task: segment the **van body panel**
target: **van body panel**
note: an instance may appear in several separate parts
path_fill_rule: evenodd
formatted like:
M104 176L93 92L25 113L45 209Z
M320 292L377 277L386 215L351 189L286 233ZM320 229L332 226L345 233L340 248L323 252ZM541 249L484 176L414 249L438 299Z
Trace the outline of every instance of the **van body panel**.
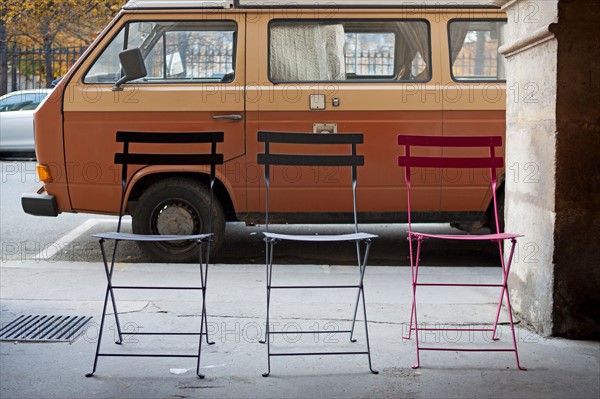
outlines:
M446 169L441 172L442 192L441 208L450 211L461 211L467 209L478 209L485 212L492 199L492 194L489 190L491 178L489 174L489 169ZM444 111L444 134L450 136L481 136L483 131L487 135L504 136L505 128L505 111ZM462 149L456 156L467 156L488 155L484 150L469 150ZM498 181L503 182L504 171L498 170ZM503 147L498 147L497 151L503 155L505 146L503 142ZM445 155L452 155L451 149L446 149Z
M264 149L257 139L258 130L325 133L362 132L365 142L358 148L365 158L365 166L358 169L358 198L361 222L405 222L406 194L403 169L396 167L401 148L396 145L397 134L470 136L499 135L504 137L506 89L499 67L489 75L454 70L458 51L465 51L465 59L478 57L477 52L500 42L501 31L485 31L485 23L507 18L500 10L486 7L444 7L442 2L403 8L397 1L374 2L353 8L330 2L323 8L307 1L295 7L256 4L230 8L229 2L215 3L214 8L202 8L194 1L145 3L139 8L131 1L100 35L54 90L55 101L47 100L35 113L36 149L39 162L51 166L54 181L45 183L45 193L56 198L58 212L118 213L121 168L114 164L114 153L122 148L115 140L116 131L174 132L197 131L224 131L226 140L218 146L226 161L217 170L221 200L229 217L255 224L261 221L265 206L263 170L255 156ZM270 206L275 222L337 223L349 220L353 205L341 191L348 176L337 168L274 167L271 189L277 192ZM416 221L475 221L480 219L490 204L489 177L479 170L416 170L413 175L412 206ZM330 33L342 29L343 45L335 49L336 57L343 50L344 77L331 79L289 78L274 74L273 59L281 47L271 45L276 27L294 27L293 23L306 26L327 25ZM124 48L129 48L129 36L142 38L139 47L147 62L153 62L153 48L162 48L162 81L151 67L148 77L121 85L122 91L114 91L108 74L92 74L93 69L127 26ZM152 166L131 167L132 178L127 193L131 212L148 185L168 176L192 176L202 180L207 168ZM367 45L389 39L395 49L390 50L393 73L378 75L358 71L360 50L349 51L362 34ZM208 49L231 46L231 73L217 73L198 78L186 63L185 55L208 57ZM169 32L200 31L234 32L229 39L186 47L188 51L169 52ZM423 155L450 155L447 149L419 149ZM311 59L298 56L295 62L313 67ZM164 151L184 152L188 149L175 146ZM450 26L455 21L476 21L471 24ZM477 47L482 36L492 41ZM298 35L290 34L290 41L305 35L300 30ZM119 64L112 74L120 77ZM369 34L379 34L378 39L368 39ZM207 58L204 63L218 62Z
M397 183L403 180L403 171L394 165L394 160L398 154L398 147L389 144L400 133L440 135L442 131L442 111L376 111L346 112L342 111L317 114L309 111L287 112L260 112L260 129L249 128L249 153L262 151L258 144L254 150L250 146L250 142L256 142L256 130L312 132L314 123L335 123L339 132L364 132L364 143L360 149L365 158L365 166L358 171L359 177L358 193L362 212L385 212L395 208L406 209L406 194L404 186ZM352 202L339 203L336 191L342 187L347 187L344 183L348 177L341 174L340 168L328 167L317 168L307 167L294 167L280 168L274 167L271 189L279 193L273 196L280 202L274 202L269 206L275 212L283 212L292 208L298 197L294 193L300 190L319 190L328 194L316 195L313 203L311 197L303 198L303 206L308 206L315 212L352 211ZM416 194L415 201L420 210L436 210L440 208L440 183L432 176L425 176L424 180L416 183L423 189ZM264 189L262 179L259 184L248 184L249 211L257 212L264 208Z
M63 88L61 82L44 101L40 105L34 114L34 134L36 150L36 158L39 164L48 166L50 169L52 180L44 183L44 187L45 195L49 195L55 197L59 212L73 212L68 192L67 170L64 160L64 145L62 133L62 116L61 109Z

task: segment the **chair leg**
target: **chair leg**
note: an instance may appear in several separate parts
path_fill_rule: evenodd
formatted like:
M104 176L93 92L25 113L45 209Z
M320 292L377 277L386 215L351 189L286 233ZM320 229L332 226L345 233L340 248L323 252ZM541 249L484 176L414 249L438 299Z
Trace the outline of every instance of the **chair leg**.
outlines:
M107 279L107 286L109 291L114 314L118 338L115 343L120 345L123 341L123 336L118 313L116 303L114 292L112 286L112 279L116 257L119 241L115 241L113 252L111 259L110 268L108 265L104 243L104 239L101 239L100 242L101 251L103 259L103 262Z
M513 347L515 355L517 367L521 370L527 370L527 368L521 366L519 359L518 353L517 342L514 327L514 323L512 311L512 307L510 299L510 293L508 287L508 278L510 270L512 263L514 252L516 244L516 240L512 238L511 243L511 248L508 261L507 260L506 266L503 262L503 287L502 289L503 297L500 302L504 299L505 294L507 305L507 309L513 343Z
M199 248L199 264L201 280L202 294L202 302L205 313L206 294L208 275L208 268L210 256L210 248L211 238L209 238L207 242L206 249L206 262L203 262L202 253L202 241L198 242ZM206 314L203 320L204 320L204 327L206 331L206 342L209 346L215 344L215 342L209 339L208 318Z
M358 308L361 295L363 295L363 304L364 302L364 296L363 283L365 271L370 249L371 241L369 240L365 240L365 251L364 256L365 257L361 256L360 243L358 240L356 243L357 249L357 253L359 276L359 290L358 288L354 309L351 328L350 333L350 342L357 342L353 337L355 327Z
M270 309L271 289L274 247L277 242L276 240L265 239L266 245L266 313L265 334L265 338L259 343L267 344L267 371L261 375L264 377L269 377L271 370L271 364L270 360L271 356L270 339Z
M418 280L418 274L420 254L422 239L423 238L419 236L417 244L416 258L414 259L415 269L414 267L413 286L413 302L412 307L413 311L412 318L414 322L415 339L416 351L416 363L410 367L416 369L420 367L420 353L419 330L417 312L417 297L416 293Z
M414 329L415 333L415 337L416 357L416 363L411 366L411 368L416 369L420 367L420 352L419 333L417 316L417 312L416 308L417 304L415 299L413 303L414 311L414 321L415 325Z
M86 373L86 377L92 377L94 374L97 368L98 359L103 335L104 325L105 322L109 296L111 300L117 328L118 340L114 343L121 344L122 342L122 334L119 321L115 298L114 297L114 292L112 288L112 276L114 268L115 255L118 243L116 240L110 268L108 265L103 238L99 242L103 259L104 268L107 279L107 283L101 318L98 335L96 349L94 359L93 369L90 373Z
M355 327L358 308L360 300L362 296L362 307L364 320L365 336L369 368L374 375L380 373L372 367L370 344L368 330L368 321L366 307L366 301L363 282L371 244L371 240L364 240L365 244L365 249L364 256L361 256L360 246L360 242L356 242L359 274L359 286L355 303L351 329L350 332L350 341L354 342L358 341L353 337Z
M494 321L493 325L493 329L492 340L497 340L501 339L497 336L497 328L501 311L502 305L503 304L508 276L505 261L503 249L502 247L504 242L502 239L497 241L498 246L500 262L502 271L502 276L503 282L502 287L499 298ZM511 259L512 255L516 241L512 240L514 241L511 246Z
M363 315L364 319L365 337L366 344L367 350L368 362L370 371L374 374L378 374L380 372L372 368L371 354L368 327L368 320L366 306L366 297L365 297L363 281L369 252L371 243L369 239L366 242L365 255L363 259L362 271L361 272L359 293L358 297L360 298L362 294ZM354 327L354 321L353 323L351 338Z
M266 302L267 306L266 310L266 314L267 326L268 324L269 317L270 297L271 277L273 266L273 256L274 246L276 243L276 241L269 241L269 239L265 239L266 245L265 254L266 252L266 260L265 265L266 275L265 279L266 283ZM268 341L268 333L266 331L263 339L258 342L264 344Z
M416 356L416 363L411 366L413 369L420 368L419 336L417 312L417 302L416 295L420 252L422 241L422 237L417 237L417 244L416 253L413 252L413 237L409 234L408 238L409 244L409 253L411 272L412 298L411 305L410 316L407 334L402 337L405 339L410 339L414 329L415 334Z
M418 271L420 251L422 241L422 237L417 238L417 243L416 258L414 257L413 250L413 240L410 234L408 238L409 244L409 252L411 275L412 296L410 316L407 334L402 337L405 339L410 339L412 331L416 328L416 289L417 285Z
M208 266L208 254L207 257L207 263L205 267L204 264L202 254L202 241L198 241L197 244L199 248L199 269L200 273L201 295L202 304L201 309L201 313L199 337L198 343L197 364L196 372L197 376L201 379L205 378L204 374L200 373L201 356L203 336L204 334L204 329L206 326L206 340L209 344L208 333L208 328L206 314L206 289Z
M94 359L93 367L92 371L86 374L86 377L91 377L95 374L97 367L98 360L102 339L104 325L108 301L108 296L109 298L110 292L108 285L106 289L101 319L98 334L95 354Z
M205 304L203 299L201 314L199 340L198 344L197 363L196 374L200 379L204 379L205 375L200 372L201 357L202 345L204 331L204 327L207 319L206 314L206 309ZM205 333L208 334L208 331Z

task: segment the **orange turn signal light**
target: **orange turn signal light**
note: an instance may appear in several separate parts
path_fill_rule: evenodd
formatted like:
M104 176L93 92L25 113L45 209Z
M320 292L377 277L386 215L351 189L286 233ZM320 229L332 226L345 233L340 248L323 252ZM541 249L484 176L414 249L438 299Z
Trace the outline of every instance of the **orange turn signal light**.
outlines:
M52 177L51 172L49 167L45 165L37 164L36 166L36 170L39 178L41 182L48 183L53 181Z

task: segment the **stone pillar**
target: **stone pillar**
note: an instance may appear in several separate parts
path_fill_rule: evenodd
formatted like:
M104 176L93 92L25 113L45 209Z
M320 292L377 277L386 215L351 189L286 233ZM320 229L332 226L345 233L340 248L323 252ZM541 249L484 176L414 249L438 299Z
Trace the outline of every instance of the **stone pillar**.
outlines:
M598 309L600 305L600 41L600 3L580 0L498 0L509 19L505 45L500 50L508 60L507 73L506 214L506 231L523 233L514 261L510 283L514 308L534 329L544 335L556 335L574 338L596 337L600 335L600 320Z

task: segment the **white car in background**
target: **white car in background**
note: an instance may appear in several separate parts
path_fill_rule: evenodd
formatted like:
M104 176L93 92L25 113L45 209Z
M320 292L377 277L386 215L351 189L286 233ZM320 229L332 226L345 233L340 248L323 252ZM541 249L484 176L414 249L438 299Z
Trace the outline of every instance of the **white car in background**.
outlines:
M33 120L33 112L42 101L53 89L36 89L12 92L0 97L0 153L34 153L35 149L34 143Z

